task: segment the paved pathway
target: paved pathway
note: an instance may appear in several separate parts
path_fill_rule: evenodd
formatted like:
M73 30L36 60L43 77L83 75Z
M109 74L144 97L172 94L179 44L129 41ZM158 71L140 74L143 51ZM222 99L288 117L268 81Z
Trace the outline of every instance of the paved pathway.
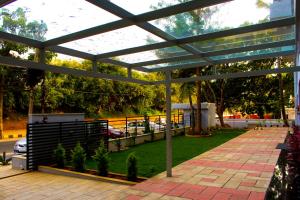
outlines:
M175 199L225 200L229 199L248 200L258 200L263 199L273 172L274 167L278 158L280 151L275 149L277 144L283 142L287 132L286 128L267 128L258 131L252 130L212 150L200 155L173 168L174 177L166 178L164 172L144 182L131 187L120 185L100 182L47 174L39 172L34 172L3 179L0 179L0 199L10 200L11 199L23 200L54 199L58 200L77 199L83 200L88 199L126 199L130 200L147 199Z
M38 172L32 172L0 180L0 199L3 200L69 200L73 199L82 200L96 200L101 199L105 200L116 199L122 199L122 195L119 190L123 190L129 186L127 186L96 181L86 180L68 177L49 174Z
M248 200L257 200L264 199L265 194L272 176L280 151L275 149L278 143L282 143L286 136L287 128L264 128L264 130L252 130L212 150L200 155L173 168L173 177L169 178L165 178L165 172L147 181L123 191L127 195L126 199L188 199L211 200L225 200L229 199Z

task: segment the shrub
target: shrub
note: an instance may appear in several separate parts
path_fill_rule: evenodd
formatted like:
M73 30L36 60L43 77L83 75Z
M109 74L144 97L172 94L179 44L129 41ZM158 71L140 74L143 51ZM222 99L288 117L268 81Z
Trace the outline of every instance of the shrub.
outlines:
M86 155L84 150L81 146L79 142L78 142L74 149L74 150L71 151L71 155L72 167L77 171L81 172L85 171L85 167Z
M10 160L12 159L10 158L11 159L6 159L6 154L7 153L3 152L3 156L0 155L0 165L1 163L4 167L4 165L8 165Z
M130 181L136 181L137 179L137 171L138 173L137 164L137 159L134 153L132 153L128 155L126 163L127 165L127 179Z
M97 171L99 175L103 176L107 176L108 172L109 160L107 149L106 150L103 140L102 142L101 140L100 145L95 151L95 155L93 157L97 164Z
M56 164L58 168L64 168L65 164L65 159L66 157L65 150L62 145L62 144L59 143L57 147L54 151L54 156Z

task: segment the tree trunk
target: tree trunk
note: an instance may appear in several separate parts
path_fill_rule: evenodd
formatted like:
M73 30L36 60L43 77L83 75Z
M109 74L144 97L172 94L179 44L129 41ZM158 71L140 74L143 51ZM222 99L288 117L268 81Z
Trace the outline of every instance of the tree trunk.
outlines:
M279 84L279 102L281 109L281 113L283 118L284 126L289 127L288 121L285 110L284 96L283 89L283 83L282 74L280 73L278 74ZM281 64L281 60L280 58L276 59L278 60L278 67L279 69Z
M223 119L224 105L224 94L225 80L223 80L221 81L220 92L220 103L216 106L218 106L217 109L217 113L219 117L221 127L225 127L224 118Z
M0 89L0 139L4 138L3 137L3 104L4 88L4 75L2 74L1 73Z
M46 82L45 78L45 74L44 77L42 81L41 88L41 113L44 114L46 109L46 87L45 80Z
M34 94L33 96L34 89L30 88L29 93L29 102L28 111L28 115L33 114L33 110L34 98Z
M202 127L201 120L201 81L197 81L196 83L197 99L197 104L196 121L196 126L195 130L196 134L201 134ZM202 70L198 67L197 69L196 67L196 73L197 77L201 76L201 71L199 70Z
M190 120L191 118L190 124L192 129L192 133L194 136L195 132L195 109L193 105L192 98L191 94L188 95L189 98L189 102L191 110L191 116Z

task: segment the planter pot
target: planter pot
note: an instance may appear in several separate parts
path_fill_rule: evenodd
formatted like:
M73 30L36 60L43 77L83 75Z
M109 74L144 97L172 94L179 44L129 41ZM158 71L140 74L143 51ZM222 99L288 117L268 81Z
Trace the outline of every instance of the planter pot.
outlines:
M88 173L84 173L72 171L68 169L60 169L52 167L46 166L39 166L38 169L39 171L52 174L60 175L78 178L90 180L94 180L104 182L114 183L126 185L132 185L130 186L137 184L138 182L134 182L120 179L115 178L105 177L97 175L94 174L98 173L94 170L89 170L85 171ZM113 173L109 173L109 175L111 175L115 177L124 177L124 179L126 178L124 175L120 174ZM148 179L142 177L138 177L139 182L140 182Z

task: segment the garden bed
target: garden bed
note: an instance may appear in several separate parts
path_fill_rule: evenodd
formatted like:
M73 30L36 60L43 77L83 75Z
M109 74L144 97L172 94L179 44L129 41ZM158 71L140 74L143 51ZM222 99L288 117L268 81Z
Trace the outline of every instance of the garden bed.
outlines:
M56 168L52 166L39 166L39 171L52 174L74 177L83 179L101 181L120 184L130 185L134 185L140 182L147 180L147 178L139 177L137 178L136 182L130 181L128 181L126 176L122 174L114 173L109 173L107 177L100 176L98 175L96 170L87 170L83 173L74 171L71 167L66 167L63 169Z

